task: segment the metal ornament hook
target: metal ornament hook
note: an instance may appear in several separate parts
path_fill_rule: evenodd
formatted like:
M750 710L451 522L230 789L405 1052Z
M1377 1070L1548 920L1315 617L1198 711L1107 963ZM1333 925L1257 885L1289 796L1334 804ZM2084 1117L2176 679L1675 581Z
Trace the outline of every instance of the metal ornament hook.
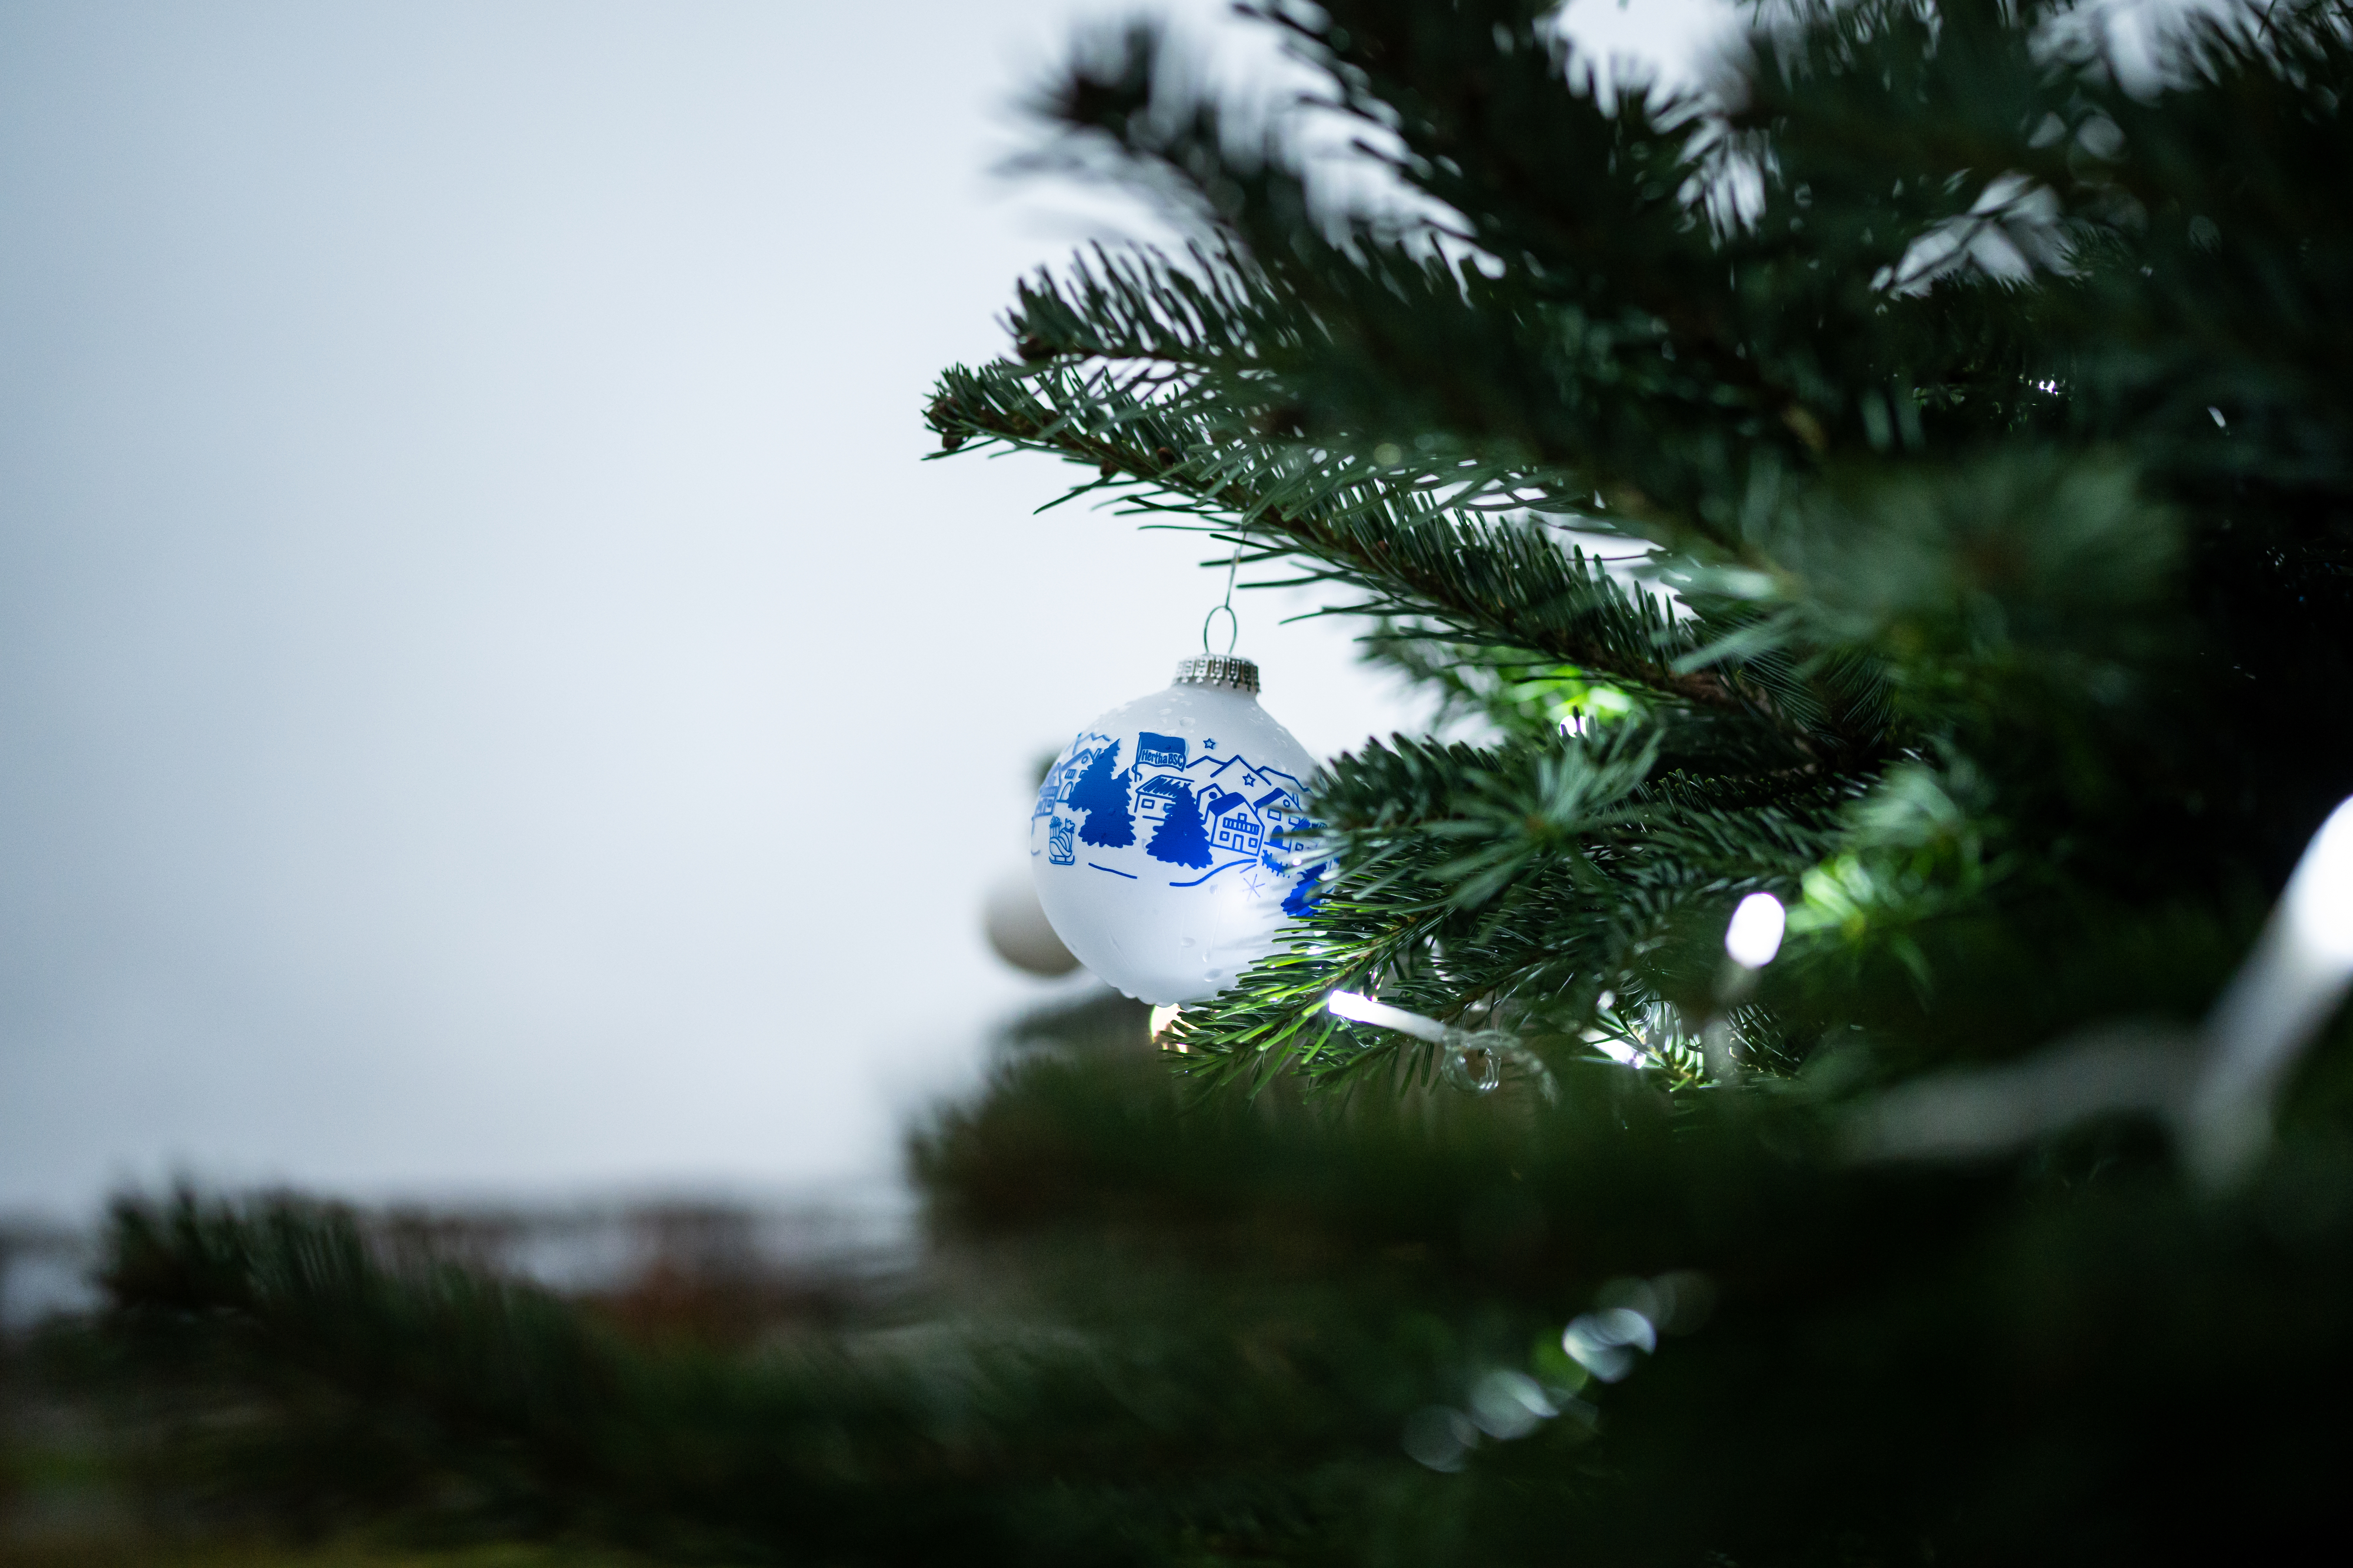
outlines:
M1205 617L1202 631L1202 644L1205 655L1210 653L1210 626L1220 612L1228 616L1229 626L1229 645L1225 654L1231 656L1238 643L1239 632L1238 618L1229 603L1212 607Z
M1240 557L1249 534L1246 528L1236 539L1232 554L1229 559L1228 578L1221 604L1212 608L1205 617L1202 633L1204 655L1210 655L1209 626L1217 615L1222 612L1228 616L1229 628L1229 645L1225 654L1232 656L1239 642L1239 618L1232 607L1231 600L1236 584Z

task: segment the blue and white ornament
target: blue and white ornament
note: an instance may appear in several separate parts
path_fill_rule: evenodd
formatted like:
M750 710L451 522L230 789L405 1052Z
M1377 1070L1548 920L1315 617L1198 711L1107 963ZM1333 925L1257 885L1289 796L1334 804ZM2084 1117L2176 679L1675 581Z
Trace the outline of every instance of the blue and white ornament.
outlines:
M1296 841L1306 829L1304 782L1316 767L1315 760L1257 703L1258 667L1249 659L1207 655L1182 659L1170 687L1107 713L1082 731L1058 759L1040 787L1030 826L1031 865L1040 902L1056 933L1087 968L1130 996L1156 1005L1198 1001L1225 989L1251 963L1275 951L1282 926L1305 911L1326 866L1308 860Z

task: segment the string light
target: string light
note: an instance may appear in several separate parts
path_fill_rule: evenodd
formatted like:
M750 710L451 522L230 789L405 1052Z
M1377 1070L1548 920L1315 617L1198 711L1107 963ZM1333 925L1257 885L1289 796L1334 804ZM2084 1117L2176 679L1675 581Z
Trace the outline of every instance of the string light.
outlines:
M1725 949L1733 962L1748 970L1761 969L1776 956L1785 935L1787 922L1786 910L1779 900L1769 893L1757 892L1745 897L1736 910L1725 935Z
M2308 846L2284 891L2281 909L2299 942L2337 966L2353 970L2353 799L2347 800L2332 812Z
M2299 1057L2353 985L2353 797L2339 804L2311 839L2258 943L2206 1022L2203 1065L2189 1100L2188 1151L2191 1164L2210 1185L2227 1185L2253 1168L2270 1141L2273 1105Z
M1348 1019L1394 1030L1435 1044L1445 1044L1451 1030L1442 1022L1384 1004L1356 993L1336 989L1327 997L1326 1007L1332 1014Z
M1883 1094L1855 1122L1854 1147L1863 1158L1958 1157L2013 1147L2100 1112L2151 1111L2175 1123L2192 1174L2211 1191L2227 1190L2254 1172L2271 1142L2274 1109L2299 1059L2353 986L2353 798L2337 806L2308 844L2264 930L2195 1038L2157 1027L2128 1025L2090 1030L2024 1062L1999 1069L1934 1077Z
M1355 992L1336 990L1326 996L1325 1008L1337 1016L1397 1031L1441 1047L1440 1068L1448 1081L1472 1094L1492 1093L1499 1085L1507 1061L1531 1075L1547 1103L1557 1100L1558 1089L1549 1068L1509 1033L1496 1029L1466 1030L1379 1002Z

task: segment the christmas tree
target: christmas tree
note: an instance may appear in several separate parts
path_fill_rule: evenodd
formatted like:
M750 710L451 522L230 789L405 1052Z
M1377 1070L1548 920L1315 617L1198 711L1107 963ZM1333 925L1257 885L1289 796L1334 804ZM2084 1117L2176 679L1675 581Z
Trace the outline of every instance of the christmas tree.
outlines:
M1135 840L1126 778L1117 768L1118 744L1114 742L1096 754L1071 790L1070 805L1087 815L1078 835L1084 843L1106 847L1126 847Z
M2178 23L2145 69L2117 60L2093 10L2030 2L1881 0L1765 10L1706 96L1599 83L1540 5L1276 0L1258 12L1321 86L1295 107L1226 102L1148 27L1084 42L1050 93L1039 164L1124 182L1194 233L1184 250L1100 249L1018 290L1008 359L944 374L928 412L944 449L1028 448L1079 464L1078 493L1202 529L1250 566L1341 590L1375 659L1438 696L1449 733L1366 742L1310 785L1326 875L1289 944L1147 1050L1119 1007L1027 1020L986 1089L913 1135L932 1250L897 1294L764 1340L648 1336L536 1290L383 1247L361 1218L294 1201L128 1203L118 1215L94 1363L135 1373L161 1486L301 1521L598 1541L684 1561L1866 1563L2274 1557L2334 1526L2336 1409L2353 1382L2353 1165L2344 1018L2353 826L2314 836L2353 784L2353 416L2342 369L2353 346L2349 7L2291 1ZM1356 995L1431 1020L1419 1033L1381 1027Z
M1146 846L1147 854L1172 864L1198 868L1212 863L1207 827L1196 794L1188 788L1179 791L1172 800L1166 816Z

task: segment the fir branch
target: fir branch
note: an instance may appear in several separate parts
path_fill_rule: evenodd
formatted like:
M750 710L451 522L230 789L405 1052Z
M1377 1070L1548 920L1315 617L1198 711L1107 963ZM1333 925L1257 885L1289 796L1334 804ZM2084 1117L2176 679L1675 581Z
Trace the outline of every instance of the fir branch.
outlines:
M1107 489L1123 475L1160 493L1128 500L1138 511L1203 518L1208 526L1280 545L1311 563L1303 580L1343 583L1371 595L1345 614L1417 614L1451 639L1505 643L1639 687L1664 700L1723 711L1783 732L1803 748L1814 738L1779 718L1772 703L1731 669L1681 668L1702 645L1650 596L1621 585L1578 549L1562 547L1540 526L1468 514L1342 466L1314 468L1293 451L1232 435L1219 412L1168 397L1139 398L1103 377L1070 377L1056 367L947 372L932 415L954 437L1050 452L1096 468L1099 479L1071 495ZM1251 559L1274 558L1264 542Z
M1653 777L1665 729L1631 721L1598 729L1590 738L1512 742L1493 750L1398 740L1338 759L1314 791L1321 824L1305 852L1330 858L1334 871L1310 932L1211 1003L1185 1011L1178 1070L1214 1083L1265 1080L1286 1067L1332 1084L1398 1064L1409 1078L1428 1075L1432 1053L1391 1033L1341 1024L1322 1011L1333 989L1376 991L1393 1003L1449 1020L1507 1005L1525 1026L1572 1037L1593 1026L1600 994L1683 1000L1713 980L1722 919L1743 894L1766 888L1795 896L1801 874L1831 850L1844 792L1816 789L1773 806L1711 800L1707 787L1674 773Z

